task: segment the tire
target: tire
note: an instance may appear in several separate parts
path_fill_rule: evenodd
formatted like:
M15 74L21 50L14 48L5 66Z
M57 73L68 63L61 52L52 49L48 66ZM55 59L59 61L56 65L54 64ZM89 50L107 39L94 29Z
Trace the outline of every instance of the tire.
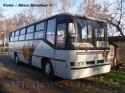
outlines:
M18 56L16 54L15 58L15 62L18 66L20 63Z
M54 80L54 76L55 78L53 67L51 62L46 62L44 68L44 73L46 78L52 80Z

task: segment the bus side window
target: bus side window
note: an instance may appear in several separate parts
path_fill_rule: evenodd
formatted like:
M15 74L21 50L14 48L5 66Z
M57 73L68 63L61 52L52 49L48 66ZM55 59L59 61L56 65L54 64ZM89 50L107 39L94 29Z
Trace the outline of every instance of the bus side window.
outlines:
M19 36L19 31L16 31L15 36Z
M14 41L14 33L13 31L10 35L9 40L10 42Z
M16 41L18 41L18 37L20 36L15 36L13 40Z
M12 32L11 37L14 37L14 34L16 33Z
M25 33L24 35L20 35L19 38L19 40L24 40L25 38Z
M22 30L21 28L20 35L24 35L26 32L26 28L23 28Z
M35 33L29 33L27 34L26 35L26 40L30 40L33 39L33 34Z
M46 39L51 43L54 45L55 41L54 43L55 39L55 35L56 27L56 19L50 19L49 21L48 19L47 28Z
M33 25L28 27L27 28L27 33L35 32L34 31L34 26Z
M19 31L16 31L15 34L15 36L13 40L16 41L18 41L19 35Z
M14 39L13 41L14 37L10 37L10 40L11 42L14 41Z
M45 25L45 23L43 22L39 23L36 25L35 36L34 34L34 39L43 39L44 37Z
M58 24L57 29L57 33L56 44L56 48L64 48L65 46L65 36L66 28L66 24Z

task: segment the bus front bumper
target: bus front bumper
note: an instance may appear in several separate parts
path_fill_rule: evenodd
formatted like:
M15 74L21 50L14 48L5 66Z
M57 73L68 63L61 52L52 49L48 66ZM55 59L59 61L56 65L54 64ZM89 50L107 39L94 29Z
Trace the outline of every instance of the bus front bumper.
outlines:
M69 78L67 79L78 79L87 77L96 75L106 73L110 71L111 65L109 64L104 64L100 65L92 66L88 67L76 68L71 68L70 75L69 73Z

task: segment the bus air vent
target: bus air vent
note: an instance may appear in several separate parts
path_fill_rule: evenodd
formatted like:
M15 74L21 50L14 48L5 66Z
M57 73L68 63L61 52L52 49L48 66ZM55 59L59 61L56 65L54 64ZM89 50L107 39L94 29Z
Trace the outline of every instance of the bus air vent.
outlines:
M97 63L104 63L104 60L97 60Z
M95 64L95 61L86 61L86 64Z

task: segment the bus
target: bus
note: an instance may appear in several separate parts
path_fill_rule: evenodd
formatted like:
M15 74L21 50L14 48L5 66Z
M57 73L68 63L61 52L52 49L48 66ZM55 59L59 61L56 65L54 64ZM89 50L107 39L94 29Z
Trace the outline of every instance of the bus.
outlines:
M21 62L37 67L43 70L44 73L47 78L52 78L56 76L66 79L78 79L91 76L109 72L110 71L109 50L109 46L107 34L107 25L105 22L84 16L74 14L64 13L62 14L57 14L53 16L47 18L35 23L25 26L14 31L10 33L9 40L9 55L13 58L15 59L16 64L18 64Z

